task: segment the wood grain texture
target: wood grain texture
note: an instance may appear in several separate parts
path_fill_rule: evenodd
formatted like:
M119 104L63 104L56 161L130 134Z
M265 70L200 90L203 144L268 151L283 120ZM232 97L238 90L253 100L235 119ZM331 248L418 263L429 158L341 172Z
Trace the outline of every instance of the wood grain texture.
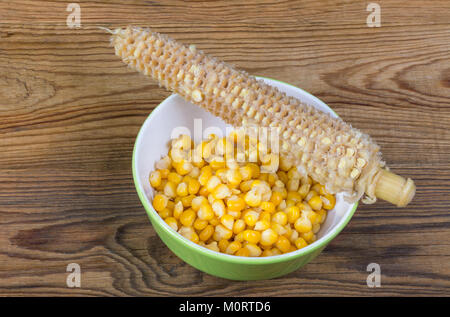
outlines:
M366 22L368 1L339 0L333 1L80 1L82 29L71 29L66 26L66 1L0 1L0 295L131 295L314 296L333 295L392 296L413 295L417 296L450 295L450 1L404 0L380 1L383 25L379 28L368 28ZM361 205L350 223L319 257L305 267L287 276L269 281L233 282L204 274L184 263L169 251L153 230L135 192L131 171L132 150L139 127L155 106L169 94L153 82L126 68L114 54L107 35L96 26L117 27L130 24L149 26L185 43L194 43L201 49L254 74L278 79L301 87L322 99L347 121L371 135L381 146L385 160L396 173L414 178L418 192L410 206L401 210L382 202L372 205ZM80 263L82 270L82 288L66 288L66 265L73 262ZM380 263L382 275L381 288L368 288L366 267L370 262Z

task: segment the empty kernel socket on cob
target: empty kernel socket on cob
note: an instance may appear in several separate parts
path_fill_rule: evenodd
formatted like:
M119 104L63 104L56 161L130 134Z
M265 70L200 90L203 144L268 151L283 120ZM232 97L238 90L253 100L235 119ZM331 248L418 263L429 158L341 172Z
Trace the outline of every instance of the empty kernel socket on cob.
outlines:
M388 201L400 207L406 206L412 199L415 193L415 186L413 181L394 174L384 167L379 147L369 136L352 127L339 118L334 118L286 94L243 71L237 70L225 63L203 53L192 46L185 46L159 33L152 32L148 28L129 27L112 31L111 41L116 53L126 64L140 72L157 80L159 84L219 117L229 124L238 127L248 123L277 128L280 136L280 154L296 163L299 169L325 186L330 193L346 192L348 200L355 201L363 197L362 202L373 203L378 198Z

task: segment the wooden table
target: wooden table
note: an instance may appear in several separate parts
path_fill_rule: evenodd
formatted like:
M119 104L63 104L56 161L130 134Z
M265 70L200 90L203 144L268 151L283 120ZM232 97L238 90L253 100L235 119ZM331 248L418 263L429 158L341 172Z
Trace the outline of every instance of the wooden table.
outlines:
M0 9L0 295L145 295L300 296L347 295L351 296L450 295L450 1L381 1L381 27L367 27L367 1L210 1L81 1L81 28L69 28L66 23L68 1L23 1L1 1ZM360 206L349 224L321 255L304 268L283 277L268 281L235 282L207 275L189 266L172 254L156 235L136 194L131 173L132 148L140 126L155 106L170 94L164 89L124 66L110 47L108 35L96 26L115 28L129 24L148 26L185 43L194 43L201 49L254 74L289 82L319 97L354 126L372 135L382 148L385 159L396 173L414 178L417 185L417 196L407 208L399 209L383 202ZM381 268L381 288L369 288L366 284L368 263L378 263ZM68 263L78 263L81 267L81 288L67 288Z

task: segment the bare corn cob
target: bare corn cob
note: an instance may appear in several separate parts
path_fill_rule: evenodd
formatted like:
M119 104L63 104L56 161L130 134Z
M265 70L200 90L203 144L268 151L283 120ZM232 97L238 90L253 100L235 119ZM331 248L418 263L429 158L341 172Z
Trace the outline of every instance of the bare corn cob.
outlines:
M229 65L205 54L191 46L187 47L170 39L166 36L142 28L129 27L113 31L112 41L116 54L127 64L140 72L157 80L159 84L207 110L234 126L240 126L246 122L277 128L281 139L280 154L291 159L298 167L320 183L324 184L330 193L345 192L350 194L350 200L356 200L367 194L362 202L370 203L375 202L376 197L387 200L399 206L406 206L415 194L415 186L411 179L407 180L383 169L384 165L378 145L367 135L353 128L341 120L332 117L292 97L242 71L236 70Z

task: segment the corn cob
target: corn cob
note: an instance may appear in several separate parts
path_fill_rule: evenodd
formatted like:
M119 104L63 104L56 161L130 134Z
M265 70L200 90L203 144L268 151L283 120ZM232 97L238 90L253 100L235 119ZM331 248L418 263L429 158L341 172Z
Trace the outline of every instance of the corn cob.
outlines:
M345 192L349 201L356 201L364 195L363 203L374 203L377 197L386 200L399 206L404 206L410 202L415 192L415 185L411 179L406 180L384 168L379 147L369 136L352 127L339 118L334 118L292 97L242 71L237 70L225 63L207 55L192 46L185 46L170 39L166 36L143 28L128 27L112 31L111 41L117 55L132 68L158 81L160 85L171 91L176 92L187 100L207 110L232 125L238 127L249 123L276 128L281 138L280 145L280 153L297 165L300 170L325 186L330 193Z

